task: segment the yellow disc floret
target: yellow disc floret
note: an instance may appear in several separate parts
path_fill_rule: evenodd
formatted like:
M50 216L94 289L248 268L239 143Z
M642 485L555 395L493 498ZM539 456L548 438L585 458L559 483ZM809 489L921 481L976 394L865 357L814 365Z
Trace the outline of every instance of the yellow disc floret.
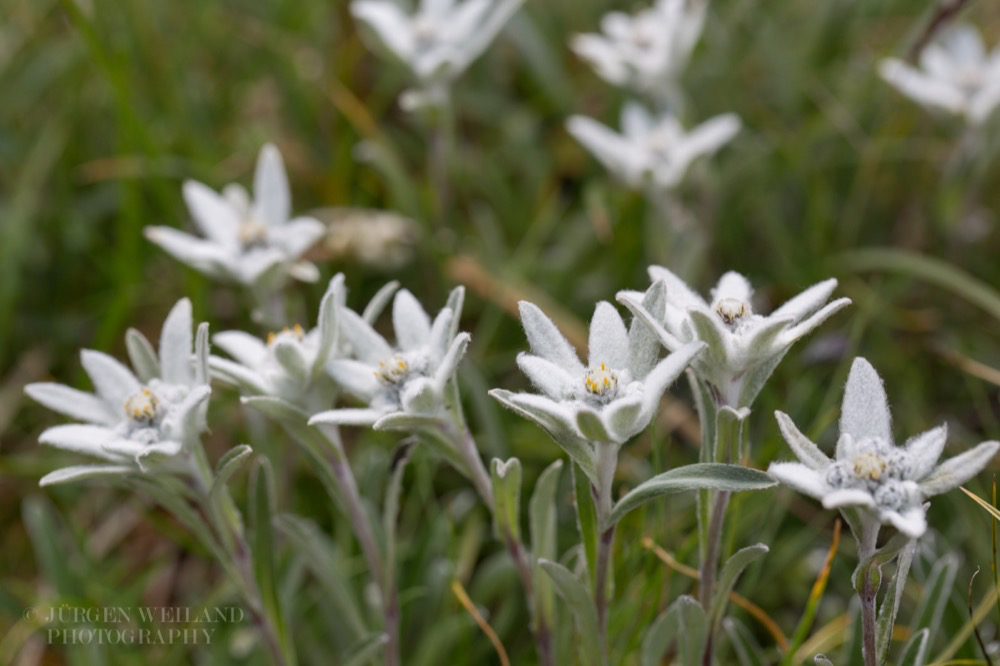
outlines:
M156 419L159 409L159 401L154 393L148 387L143 387L140 391L127 399L124 404L124 409L128 418L136 422L147 423L151 423Z

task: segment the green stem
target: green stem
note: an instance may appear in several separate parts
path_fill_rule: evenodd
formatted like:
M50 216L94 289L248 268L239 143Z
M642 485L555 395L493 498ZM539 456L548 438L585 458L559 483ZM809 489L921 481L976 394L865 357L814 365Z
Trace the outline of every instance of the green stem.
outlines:
M612 506L612 485L617 465L617 445L608 443L596 443L598 484L595 488L595 498L598 532L597 554L595 563L594 592L594 601L598 622L599 641L602 664L610 664L610 653L608 641L608 618L610 610L609 587L609 580L611 572L611 558L615 527L610 521Z
M862 650L865 666L878 666L878 657L876 643L877 621L877 609L876 605L877 589L873 584L868 571L862 571L861 587L858 591L861 602L862 624ZM863 562L870 558L875 552L880 525L877 521L865 517L861 523L861 533L858 537L858 559Z

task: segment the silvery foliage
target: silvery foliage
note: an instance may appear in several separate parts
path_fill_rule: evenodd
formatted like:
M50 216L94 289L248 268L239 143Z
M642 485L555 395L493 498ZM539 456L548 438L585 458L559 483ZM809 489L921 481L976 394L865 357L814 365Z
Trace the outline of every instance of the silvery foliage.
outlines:
M440 0L420 0L418 8L410 15L395 0L354 0L351 4L351 11L355 18L369 26L389 52L410 69L416 81L416 88L403 93L401 105L408 109L440 105L446 101L450 85L483 53L524 0Z
M47 428L39 437L40 443L102 459L103 464L72 466L51 472L39 481L42 486L91 477L182 468L186 463L186 455L204 429L208 400L211 390L208 383L208 324L202 323L194 340L192 334L192 307L189 299L182 299L173 307L162 328L158 354L143 335L134 329L128 331L126 339L132 370L104 352L81 350L81 362L93 384L96 393L89 393L56 383L33 383L24 388L27 395L48 408L81 422Z
M599 76L614 85L630 88L639 93L657 95L676 84L702 32L708 3L702 0L658 0L653 6L632 16L616 11L606 14L601 21L602 34L585 34L576 36L570 45L576 53L591 64Z
M634 320L628 330L614 306L606 302L598 303L590 324L587 365L581 362L573 348L549 318L535 305L522 301L520 305L521 320L532 353L520 353L516 362L540 393L516 392L493 388L490 395L518 414L538 424L564 446L569 442L571 455L580 454L580 442L622 444L643 430L654 416L663 393L703 348L704 344L696 341L683 346L658 362L659 346L656 336L640 321ZM654 309L662 308L665 296L661 286L647 294L645 305ZM584 461L584 470L591 466Z
M288 275L310 283L320 278L317 267L300 257L325 233L325 227L317 220L310 217L300 217L290 220L291 208L289 185L280 153L274 145L268 144L262 148L257 161L254 179L254 197L252 201L244 188L237 184L228 184L220 194L200 182L189 180L184 183L183 196L202 239L167 226L146 227L145 236L178 260L213 278L265 291L276 289Z
M225 331L212 336L215 344L235 360L212 356L209 361L213 375L224 382L238 387L245 395L275 397L307 410L316 399L329 399L330 390L322 391L322 384L329 381L326 374L326 364L336 348L338 335L337 316L345 301L344 275L338 274L330 282L321 302L316 326L307 332L300 324L270 334L263 340L243 331Z
M465 290L459 286L451 292L446 305L432 320L409 290L399 290L393 299L392 316L396 345L391 344L373 328L369 318L343 307L338 314L343 346L353 358L338 356L326 363L326 370L339 388L364 404L362 408L339 408L321 412L311 417L310 424L325 424L393 427L394 417L407 416L429 419L441 418L446 408L446 391L469 344L470 334L458 331Z
M922 105L942 110L963 117L970 125L979 125L987 120L1000 103L1000 47L987 54L978 30L970 25L956 25L944 31L920 52L919 69L895 58L884 59L879 66L880 75L901 92Z
M946 442L947 426L943 425L911 438L901 448L893 445L890 411L882 380L872 366L864 358L855 358L849 375L842 405L839 436L834 459L830 458L799 431L788 416L779 411L776 415L782 434L801 462L772 463L767 471L773 478L801 492L821 500L825 509L855 507L884 524L890 524L911 539L916 539L926 531L925 500L961 485L979 473L994 456L1000 446L1000 442L989 441L937 465Z
M668 111L655 116L639 103L627 102L621 112L621 134L590 118L576 115L567 120L567 130L600 161L609 171L631 188L664 191L676 188L682 181L689 167L697 158L714 153L737 134L741 125L739 118L732 113L713 117L687 133L676 117Z
M617 298L653 330L667 350L675 351L696 340L704 341L708 348L694 359L692 367L698 377L708 385L718 405L735 408L750 407L763 385L790 347L836 312L850 304L850 299L843 298L827 303L838 282L834 279L825 280L803 291L767 316L754 313L751 303L753 291L747 279L736 272L725 273L711 292L711 303L707 302L667 268L651 265L649 272L653 285L650 289L666 289L665 306L652 308L643 304L642 293L622 291Z

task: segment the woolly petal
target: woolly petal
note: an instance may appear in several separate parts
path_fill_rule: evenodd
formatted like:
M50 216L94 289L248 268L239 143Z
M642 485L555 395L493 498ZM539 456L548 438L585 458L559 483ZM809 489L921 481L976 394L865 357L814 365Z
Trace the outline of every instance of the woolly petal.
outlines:
M181 453L183 449L183 445L180 441L166 440L148 446L134 457L142 473L149 473L155 470L157 465L165 463L170 459Z
M431 325L430 318L418 301L410 291L404 289L397 292L393 304L392 316L394 329L398 346L403 350L415 349L426 345L430 335Z
M400 393L400 401L404 411L409 414L430 415L438 414L442 406L443 384L425 377L418 377L407 382Z
M193 343L192 330L193 326L192 305L189 299L183 298L175 304L165 321L162 329L159 347L159 358L162 378L166 383L189 386L192 382L192 369L191 362Z
M608 40L598 34L582 34L574 37L571 42L571 48L578 56L589 63L601 78L615 85L621 85L627 82L629 75L629 69L620 56L615 46Z
M144 233L148 240L156 244L177 260L211 277L228 280L236 279L235 255L218 243L203 240L169 227L156 226L144 228Z
M966 99L958 87L950 83L930 77L899 60L890 58L882 61L879 66L879 75L905 95L922 104L943 109L955 113L960 113L964 111Z
M532 421L557 438L564 433L578 435L575 416L565 404L554 401L546 397L528 393L513 393L509 391L498 389L492 389L489 395L511 410Z
M856 442L866 438L877 438L892 443L891 420L889 406L882 380L876 371L866 359L858 357L853 362L846 385L841 411L840 432L849 434Z
M451 308L445 307L438 314L433 321L428 338L427 345L431 353L432 358L435 363L439 362L447 351L457 333L454 329L454 316Z
M655 365L660 351L660 342L656 333L641 317L633 315L628 332L628 349L629 357L628 368L634 379L643 379ZM638 295L641 300L641 308L649 313L654 320L662 319L662 314L665 307L665 285L661 282L656 282L643 294Z
M653 314L646 310L641 302L630 293L626 292L622 292L617 295L617 300L628 308L634 315L638 319L642 321L653 333L664 347L671 351L677 350L683 347L684 343L670 332L665 329L662 323L659 319L655 318Z
M666 286L666 295L667 303L683 310L693 307L708 309L709 305L702 297L695 292L680 278L668 269L663 267L654 265L648 268L648 273L651 281L663 281Z
M262 147L257 160L254 177L254 188L253 217L269 227L276 228L285 224L289 219L291 207L288 181L281 154L273 144L267 144Z
M590 442L603 444L610 443L622 443L615 436L610 433L600 413L588 406L577 403L574 413L577 430L582 434L583 438Z
M310 217L298 217L278 227L269 230L268 239L270 243L281 248L286 256L290 258L298 258L313 246L326 232L326 227L319 221Z
M875 503L874 499L870 493L864 490L852 488L845 488L831 491L822 498L822 503L825 508L830 509L852 506L859 506L869 508L875 507Z
M786 333L782 335L782 344L787 346L802 338L820 325L827 319L837 312L851 304L853 302L848 298L840 298L830 303L811 316L788 329Z
M753 290L751 285L746 277L734 271L731 271L724 274L720 279L716 286L712 291L712 296L713 302L718 302L725 299L733 299L744 303L748 303L752 300Z
M381 391L381 386L375 375L375 371L372 366L358 361L347 359L337 359L329 361L326 365L326 370L337 386L351 395L365 402L369 402Z
M109 404L92 394L83 392L73 388L54 383L31 383L24 388L25 393L35 401L50 409L73 419L101 425L114 425L122 419L111 412Z
M596 367L605 362L609 369L618 370L627 368L629 363L628 350L628 334L623 321L617 310L609 302L601 301L596 308L590 324L589 339L589 363L591 367Z
M725 326L720 318L710 311L693 308L688 311L692 326L698 338L706 343L708 347L701 360L707 365L720 370L730 367L736 352L733 342L733 335Z
M385 415L385 411L373 409L335 409L317 413L308 420L309 425L324 424L356 426L371 426Z
M947 424L942 425L911 438L905 444L906 451L911 457L915 465L908 478L918 480L924 477L933 470L944 449L947 439Z
M822 470L831 463L830 459L819 447L800 432L792 420L784 413L776 410L775 415L781 432L785 440L795 454L803 463L816 470Z
M239 387L241 391L256 395L265 395L269 393L269 385L258 373L239 364L216 356L210 356L209 365L212 376L228 384Z
M338 328L338 303L343 297L345 290L343 273L339 273L331 279L320 305L317 324L318 336L318 346L310 370L313 376L317 375L326 363L331 353L336 347Z
M530 348L534 354L560 366L572 375L582 375L585 369L569 342L562 335L554 324L537 306L526 301L520 301L519 306L521 322L526 334Z
M362 317L364 321L370 324L374 323L388 304L400 286L397 281L390 281L378 290L369 302L362 313ZM342 302L337 303L342 306Z
M267 346L264 342L254 336L242 331L225 331L213 335L212 339L215 345L220 348L241 364L251 368L256 368L263 364L268 354Z
M643 401L643 419L647 421L652 419L661 398L667 387L675 381L697 355L707 346L699 340L685 345L662 360L657 365L649 374L644 382L642 401Z
M445 384L455 375L458 366L465 354L471 338L469 334L464 332L456 336L448 350L434 374L433 381L438 391L443 391Z
M921 491L928 497L943 493L956 487L966 482L981 472L994 457L1000 447L1000 442L994 441L988 441L982 443L970 450L947 460L922 479L918 481Z
M517 357L517 363L522 372L528 377L534 387L552 399L557 401L567 399L575 379L561 367L541 357L521 352Z
M360 359L368 362L373 365L388 359L393 355L394 351L384 338L356 313L349 309L343 308L340 313L341 317L341 333L355 355Z
M415 48L415 44L409 18L397 4L384 0L356 0L350 4L351 12L355 18L368 24L376 33L385 46L402 60L406 60L412 55Z
M49 473L40 479L39 486L44 487L73 481L114 476L120 476L135 470L131 467L123 465L83 465L62 468Z
M643 162L631 144L623 137L606 126L590 118L577 115L569 118L566 123L567 131L611 172L631 186L635 187L639 185Z
M238 211L222 196L200 182L189 180L183 184L182 194L196 226L205 238L226 248L236 250L239 244L239 228L241 221Z
M265 247L267 248L256 249L240 257L236 264L235 278L242 285L250 286L267 283L286 265L287 259L282 250L274 247Z
M829 489L824 479L818 471L801 463L791 462L780 462L770 464L767 473L775 480L800 492L818 499L822 499Z
M121 437L111 429L99 426L89 425L70 424L51 427L43 431L39 437L39 443L49 445L61 449L89 455L109 460L116 461L120 460L117 456L111 455L104 450L104 446L110 442L121 439Z
M611 435L614 441L625 442L643 430L648 424L652 416L652 412L645 410L643 397L637 395L616 400L607 405L601 413L601 417L607 430Z
M643 105L630 100L624 105L621 115L621 127L624 135L630 137L644 137L653 131L656 124L656 119Z
M288 376L299 386L303 386L308 382L311 375L311 366L303 350L302 344L296 340L278 338L273 344L272 349L275 359Z
M734 114L724 114L710 119L693 129L676 148L675 155L676 162L684 169L699 156L712 154L728 142L739 132L741 125L739 117Z
M829 298L837 287L838 281L832 278L811 286L786 302L771 313L771 317L793 316L795 321L800 321L805 317L819 309Z
M98 395L109 405L109 409L120 409L129 398L140 390L141 386L138 380L129 369L112 357L102 352L86 349L81 351L81 363L90 377Z
M902 513L895 511L885 511L880 513L880 519L884 522L889 522L899 531L911 539L918 539L926 532L927 526L925 509L921 506L917 506L906 509Z

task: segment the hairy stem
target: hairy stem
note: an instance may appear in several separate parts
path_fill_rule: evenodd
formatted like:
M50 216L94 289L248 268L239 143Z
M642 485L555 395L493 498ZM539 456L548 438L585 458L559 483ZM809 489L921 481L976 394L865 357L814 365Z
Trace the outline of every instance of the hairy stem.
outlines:
M606 443L596 443L598 483L595 489L595 496L598 531L598 539L594 577L594 600L598 623L599 640L602 664L610 664L610 654L608 640L608 616L610 611L609 588L611 569L611 557L615 526L610 520L612 505L612 485L617 465L617 445Z
M876 644L877 618L877 608L876 601L878 589L872 584L872 578L867 570L861 572L861 587L858 591L861 602L862 624L862 650L865 666L878 666L878 657ZM878 522L866 519L862 523L858 546L858 552L859 560L863 562L873 555L875 551L880 526Z
M707 542L705 548L705 555L700 565L700 601L706 613L710 613L710 605L712 600L720 553L725 515L731 493L727 491L719 491L714 497L707 534ZM703 663L707 666L713 663L714 635L710 634L707 642Z

